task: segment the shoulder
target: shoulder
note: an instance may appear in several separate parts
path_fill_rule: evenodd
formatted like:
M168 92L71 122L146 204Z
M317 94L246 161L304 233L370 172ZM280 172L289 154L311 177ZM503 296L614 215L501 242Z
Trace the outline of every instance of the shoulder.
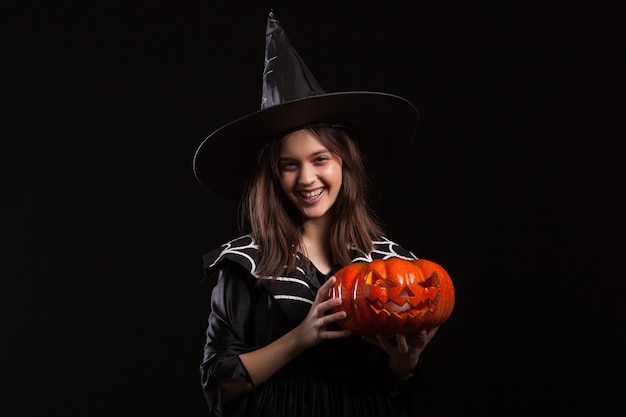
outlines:
M256 266L258 257L258 247L252 235L248 234L235 238L208 252L203 255L203 266L207 271L214 268L223 261L228 260L240 265L246 269L250 274L255 275Z
M374 248L370 253L356 253L351 262L370 262L376 259L380 259L399 258L407 260L419 259L414 253L395 242L383 236L382 238L372 241Z

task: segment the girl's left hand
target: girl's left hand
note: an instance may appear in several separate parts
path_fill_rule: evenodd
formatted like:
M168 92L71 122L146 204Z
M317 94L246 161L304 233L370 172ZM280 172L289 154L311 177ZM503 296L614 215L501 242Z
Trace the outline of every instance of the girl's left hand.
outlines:
M424 330L419 332L407 334L399 333L395 335L395 338L389 338L385 335L367 336L363 336L364 340L383 349L389 356L389 362L390 370L400 378L406 379L410 377L419 360L420 355L440 327L436 327L428 331Z

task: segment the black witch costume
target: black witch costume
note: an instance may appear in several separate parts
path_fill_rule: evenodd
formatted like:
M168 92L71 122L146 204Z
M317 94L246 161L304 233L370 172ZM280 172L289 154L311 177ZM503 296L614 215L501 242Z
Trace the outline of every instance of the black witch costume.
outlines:
M258 254L257 246L251 234L238 238L204 255L205 278L214 286L203 361L200 367L202 387L213 417L241 416L294 417L334 417L353 416L366 417L407 416L412 396L422 384L422 375L417 368L408 381L396 379L390 372L387 353L356 336L325 341L305 351L269 379L244 396L222 402L220 395L220 384L233 379L253 382L238 355L260 348L274 341L301 323L310 309L319 288L338 268L325 275L318 271L308 259L300 254L298 269L292 274L273 278L258 276L255 271ZM354 252L353 262L397 257L409 260L418 259L414 254L389 240L374 241L374 250L368 254Z

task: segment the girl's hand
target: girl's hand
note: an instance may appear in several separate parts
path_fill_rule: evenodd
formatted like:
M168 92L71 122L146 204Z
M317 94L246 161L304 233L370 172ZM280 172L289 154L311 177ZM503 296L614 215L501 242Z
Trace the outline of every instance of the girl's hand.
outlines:
M297 326L296 330L298 334L297 340L303 345L303 348L308 348L318 344L325 339L333 339L346 337L352 334L349 330L328 330L327 326L346 317L346 313L341 311L330 314L326 314L331 308L341 305L341 299L337 298L329 298L330 294L330 290L336 279L333 275L320 287L317 293L313 304L304 320Z
M303 351L319 343L325 339L331 339L349 336L351 332L344 330L336 331L328 330L326 326L346 317L346 313L342 311L330 314L326 314L331 307L341 305L341 300L337 298L330 298L330 290L335 281L335 277L331 277L318 291L315 299L305 319L292 330L266 346L238 355L251 377L253 384L257 386L267 380ZM232 391L231 396L239 395L250 390L252 385L232 387L221 385Z
M400 378L406 379L410 377L419 360L420 355L433 337L437 331L439 327L436 327L428 331L424 330L419 332L407 334L399 333L395 335L395 338L389 338L385 335L367 336L362 337L364 340L379 347L389 354L389 364L391 371Z

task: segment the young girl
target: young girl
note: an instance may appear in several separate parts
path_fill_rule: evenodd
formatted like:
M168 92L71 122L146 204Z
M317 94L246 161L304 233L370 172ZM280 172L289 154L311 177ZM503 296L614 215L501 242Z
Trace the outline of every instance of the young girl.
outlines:
M211 191L231 197L241 197L241 215L249 232L204 255L205 276L214 283L204 356L200 369L202 385L212 416L325 416L409 416L412 394L420 388L419 356L438 329L413 334L381 335L366 338L354 335L336 325L347 313L330 311L342 301L328 296L335 279L332 273L354 261L392 258L417 259L414 254L386 238L367 204L367 172L364 159L368 154L383 158L388 150L378 144L382 142L397 151L412 135L418 118L414 107L399 97L381 93L357 92L325 94L290 44L272 12L268 19L262 109L217 130L200 145L193 163L198 180ZM381 124L392 136L378 137Z

